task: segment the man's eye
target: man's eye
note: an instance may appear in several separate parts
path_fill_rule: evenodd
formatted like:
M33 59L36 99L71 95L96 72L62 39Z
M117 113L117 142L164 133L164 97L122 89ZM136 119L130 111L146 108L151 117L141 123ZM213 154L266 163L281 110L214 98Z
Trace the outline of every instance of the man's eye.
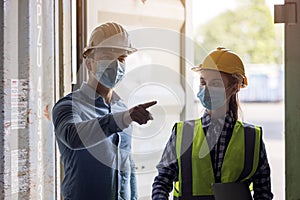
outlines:
M216 87L223 87L223 84L219 82L215 82L211 84L211 86Z
M125 57L119 57L118 60L123 63L125 63Z
M107 55L108 56L101 56L101 60L111 60L115 59L111 56Z

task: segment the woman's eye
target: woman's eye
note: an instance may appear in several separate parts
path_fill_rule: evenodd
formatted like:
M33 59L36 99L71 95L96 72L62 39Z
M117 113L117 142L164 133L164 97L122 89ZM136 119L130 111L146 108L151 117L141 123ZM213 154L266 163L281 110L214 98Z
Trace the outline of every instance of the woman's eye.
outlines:
M202 86L206 85L206 83L204 79L204 78L201 77L200 80L200 85Z

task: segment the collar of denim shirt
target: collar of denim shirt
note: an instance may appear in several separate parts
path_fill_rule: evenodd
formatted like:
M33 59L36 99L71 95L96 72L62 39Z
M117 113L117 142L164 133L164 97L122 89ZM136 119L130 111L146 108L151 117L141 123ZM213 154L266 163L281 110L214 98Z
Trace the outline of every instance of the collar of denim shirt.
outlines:
M94 89L85 82L83 82L80 89L83 93L91 99L97 101L98 101L100 97L103 102L104 102L103 99L102 95L101 97L98 93L96 93ZM114 103L121 100L120 96L114 91L113 92L111 102L112 103Z

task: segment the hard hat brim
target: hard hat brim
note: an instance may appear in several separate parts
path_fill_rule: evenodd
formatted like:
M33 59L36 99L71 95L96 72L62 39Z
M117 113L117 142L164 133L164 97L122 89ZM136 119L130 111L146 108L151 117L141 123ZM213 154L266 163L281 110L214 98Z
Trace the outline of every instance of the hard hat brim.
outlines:
M224 70L217 68L218 67L213 68L209 67L205 68L204 66L203 68L201 63L199 66L192 67L191 70L195 72L201 72L203 70L210 70L217 71L221 72L228 73L230 74L231 73Z
M201 71L201 67L199 66L195 66L190 69L195 72L200 72Z
M208 68L201 68L201 64L202 65L201 63L199 66L192 67L191 70L198 73L202 71L203 70L212 70L222 72L224 73L231 74L225 71L216 69ZM242 75L241 75L243 79L241 86L241 88L245 88L248 84L248 81L246 76Z
M106 46L100 45L102 46L98 46L88 47L84 48L83 52L82 54L84 58L86 58L89 52L90 51L94 49L112 49L112 50L114 49L124 51L124 55L128 55L133 53L137 51L137 49L132 47L128 47L114 46Z

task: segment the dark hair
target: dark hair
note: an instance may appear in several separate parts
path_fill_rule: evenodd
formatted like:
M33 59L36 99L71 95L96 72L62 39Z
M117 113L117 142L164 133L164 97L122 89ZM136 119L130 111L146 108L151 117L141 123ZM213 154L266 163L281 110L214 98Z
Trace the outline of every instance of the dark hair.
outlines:
M233 114L234 119L237 120L238 118L238 110L240 106L239 104L238 95L236 92L235 94L230 97L229 104L229 109Z
M238 113L240 106L238 96L238 92L235 93L235 94L230 97L229 102L229 111L231 111L235 120L237 120L239 116L238 115L239 111ZM239 85L241 81L238 77L231 75L233 74L223 73L227 75L225 76L228 77L229 83L231 85L235 84Z

